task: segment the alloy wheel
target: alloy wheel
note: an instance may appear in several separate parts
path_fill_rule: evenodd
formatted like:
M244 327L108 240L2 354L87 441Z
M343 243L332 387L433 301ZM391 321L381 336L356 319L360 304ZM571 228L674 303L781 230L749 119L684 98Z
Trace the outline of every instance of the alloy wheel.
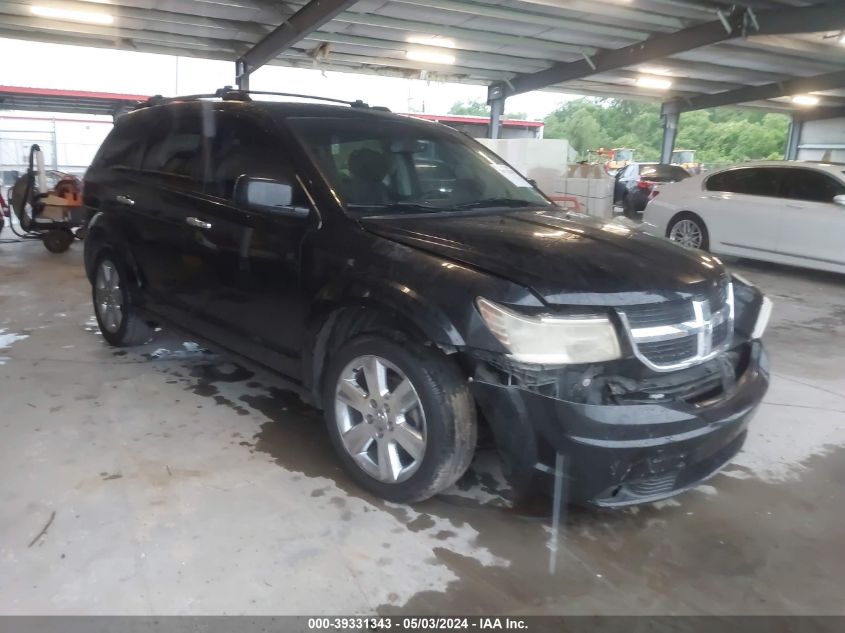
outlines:
M374 355L358 356L347 364L339 376L335 392L335 419L342 444L347 452L364 472L382 483L395 484L407 480L421 465L427 446L425 415L419 395L408 377L390 361Z
M95 305L102 326L110 333L114 334L119 330L123 319L123 295L121 287L119 274L114 264L108 260L103 260L98 267L95 283Z
M700 226L694 220L688 219L681 219L672 228L669 235L670 239L679 243L684 246L697 249L701 247L703 240L703 233Z

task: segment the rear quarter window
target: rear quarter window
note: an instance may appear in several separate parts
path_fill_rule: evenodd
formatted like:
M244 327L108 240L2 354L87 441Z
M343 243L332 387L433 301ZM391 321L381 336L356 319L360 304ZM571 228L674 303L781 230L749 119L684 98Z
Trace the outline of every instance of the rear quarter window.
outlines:
M144 137L143 122L134 115L126 115L118 119L114 127L102 144L91 166L99 168L112 168L138 170L144 147Z

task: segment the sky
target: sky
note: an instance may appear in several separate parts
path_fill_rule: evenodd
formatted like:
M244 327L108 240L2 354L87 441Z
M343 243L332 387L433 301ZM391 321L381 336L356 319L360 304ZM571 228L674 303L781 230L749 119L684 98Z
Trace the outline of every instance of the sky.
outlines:
M70 46L0 38L0 85L71 89L164 96L210 92L222 86L234 84L234 62L229 62L97 48ZM482 86L434 82L371 75L266 66L254 72L250 79L250 89L302 93L350 100L361 99L370 104L385 106L396 112L418 111L444 115L455 102L486 98L486 88ZM573 96L557 93L533 92L508 98L507 112L525 112L530 119L541 119Z

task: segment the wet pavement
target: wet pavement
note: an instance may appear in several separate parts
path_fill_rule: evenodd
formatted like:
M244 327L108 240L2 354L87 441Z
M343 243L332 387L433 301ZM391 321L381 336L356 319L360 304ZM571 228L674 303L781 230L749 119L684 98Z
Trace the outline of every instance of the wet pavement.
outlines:
M771 295L776 307L766 339L774 373L772 387L752 426L746 448L726 470L702 487L670 501L619 511L569 509L554 552L548 507L512 508L492 448L482 447L470 472L444 495L412 507L386 503L361 492L339 468L318 413L281 389L271 376L254 374L172 332L159 331L148 345L126 350L109 348L96 329L78 243L65 255L51 255L38 243L0 245L0 614L322 614L329 613L698 614L845 614L845 520L845 277L741 261L732 265Z

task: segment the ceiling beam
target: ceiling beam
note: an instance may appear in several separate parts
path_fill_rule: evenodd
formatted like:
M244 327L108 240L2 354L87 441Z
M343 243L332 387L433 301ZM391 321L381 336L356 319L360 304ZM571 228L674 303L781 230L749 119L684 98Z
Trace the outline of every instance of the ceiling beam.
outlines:
M668 34L656 35L646 40L622 48L605 50L585 59L563 64L556 64L542 71L518 76L505 85L493 87L499 95L509 96L543 88L552 85L669 56L752 33L767 34L783 34L845 28L845 12L838 1L811 6L787 9L755 11L737 6L730 11L720 13L720 19L703 23Z
M242 55L239 61L243 64L244 70L248 73L260 67L274 58L289 47L320 27L340 13L354 4L356 0L311 0L280 25Z
M486 18L535 25L541 32L552 28L572 32L585 32L595 37L619 37L625 39L637 39L650 35L650 30L637 30L629 24L615 26L610 24L594 11L589 18L581 20L568 16L554 15L532 11L527 11L523 8L508 7L509 3L493 4L455 0L395 0L397 3L462 14L475 18Z
M795 112L793 115L796 121L812 121L836 118L845 118L845 105L836 107L814 108L799 112Z
M663 106L664 113L677 113L749 102L759 100L772 99L785 96L829 90L845 87L845 69L811 77L799 78L756 86L750 86L711 95L702 95L666 102Z

